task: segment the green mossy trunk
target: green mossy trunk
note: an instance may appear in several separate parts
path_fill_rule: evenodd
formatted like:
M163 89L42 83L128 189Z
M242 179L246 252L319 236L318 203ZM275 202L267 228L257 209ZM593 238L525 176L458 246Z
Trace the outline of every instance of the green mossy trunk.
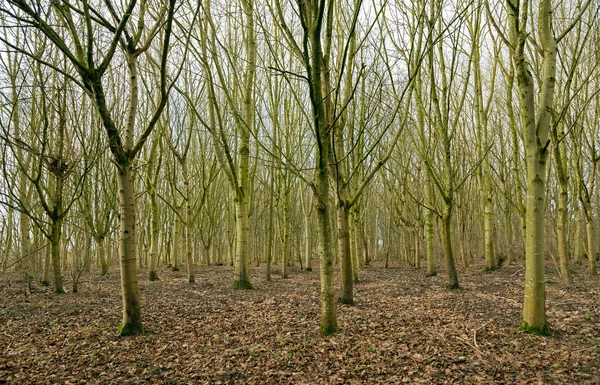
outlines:
M94 238L97 248L97 257L100 263L100 268L101 270L99 275L104 276L108 275L108 263L106 253L105 242L105 238L101 237L97 238Z
M235 273L233 285L234 289L253 289L249 279L248 262L248 239L249 233L248 212L246 196L239 197L235 203L236 218L235 263Z
M43 286L49 286L50 284L50 272L51 264L52 252L52 248L50 247L46 247L45 250L44 265L44 269L42 283Z
M195 283L194 262L192 252L192 218L193 216L190 201L189 174L187 165L187 161L181 162L182 168L182 174L184 181L184 198L185 220L185 227L184 231L185 241L185 250L186 260L188 279L188 283Z
M525 281L522 330L548 330L545 308L545 273L544 269L545 237L545 220L546 167L548 152L550 123L556 77L556 43L552 30L552 17L553 7L550 0L541 0L539 4L538 25L539 40L542 48L542 80L537 102L537 111L535 101L534 82L529 67L526 51L528 33L525 16L519 11L528 12L528 10L513 9L509 15L509 23L512 27L510 38L514 46L513 63L516 71L520 102L521 119L527 171L526 186L527 191L526 208L526 242L525 246L526 256Z
M448 288L453 289L459 288L459 283L458 278L453 252L452 244L451 221L451 208L446 207L444 215L441 222L442 243L444 252L444 256L448 277Z
M354 280L352 268L352 261L350 249L349 216L349 210L345 205L345 201L339 201L337 209L337 229L338 243L337 250L341 261L340 266L341 284L339 302L346 304L353 304L353 286Z
M590 274L595 275L597 274L596 249L597 251L595 239L594 223L591 217L586 224L587 238L587 244L588 258Z
M120 227L119 248L121 283L123 309L122 322L118 332L122 335L134 335L143 334L144 330L142 325L140 299L137 276L136 254L136 241L135 237L136 223L136 206L131 164L120 165L118 174Z
M55 293L65 293L63 286L63 281L61 267L61 255L60 248L61 250L62 223L62 219L58 219L52 223L52 229L50 242L51 244L51 257L53 270L54 290Z
M585 242L584 237L583 223L580 206L578 202L574 201L575 214L574 212L575 223L574 246L574 256L575 262L580 263L583 261L584 257Z
M568 246L567 233L568 229L567 218L568 215L567 210L568 193L563 189L559 194L558 201L557 226L557 245L560 263L560 267L563 284L567 286L573 286L573 281L569 261Z
M283 177L284 181L283 204L283 224L282 247L282 278L288 278L288 266L290 262L290 212L289 191L289 187L287 184L287 170Z

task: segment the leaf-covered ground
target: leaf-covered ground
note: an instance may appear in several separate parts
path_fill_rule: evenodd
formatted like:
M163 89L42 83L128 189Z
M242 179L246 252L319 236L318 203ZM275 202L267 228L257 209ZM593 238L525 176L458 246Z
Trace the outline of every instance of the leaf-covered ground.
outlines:
M600 278L588 276L583 267L576 267L576 288L565 290L560 283L560 277L548 273L547 297L548 319L554 331L553 337L537 337L519 332L523 282L523 266L510 266L492 273L483 273L479 266L460 272L461 290L450 291L445 288L446 277L443 271L436 277L425 278L424 272L402 267L367 267L360 272L361 282L355 286L356 306L338 305L338 321L341 332L327 338L318 337L319 307L319 273L292 270L289 280L274 275L271 283L266 282L261 268L252 270L253 291L234 291L231 286L234 271L228 266L198 268L195 285L187 284L184 272L172 273L164 266L159 270L160 281L148 282L147 271L139 271L145 336L123 338L117 335L121 306L118 272L113 268L110 277L84 278L78 294L55 295L43 287L25 297L22 286L9 274L0 275L0 383L21 384L139 384L393 384L397 383L534 384L600 384Z

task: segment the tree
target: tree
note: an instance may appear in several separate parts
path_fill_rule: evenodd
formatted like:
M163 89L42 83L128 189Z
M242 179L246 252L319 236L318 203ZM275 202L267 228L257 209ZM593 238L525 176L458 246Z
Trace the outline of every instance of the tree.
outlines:
M136 0L129 0L120 15L109 1L103 9L96 9L85 0L82 4L82 8L78 9L73 5L41 5L25 0L8 0L6 7L2 7L1 11L10 18L40 31L60 52L71 65L73 70L62 70L46 62L42 62L79 86L93 97L97 111L101 118L118 173L117 179L119 186L120 218L119 252L121 261L121 281L123 301L123 320L118 332L124 335L144 333L141 318L139 292L136 273L135 203L132 164L156 125L165 106L170 88L167 83L167 61L176 0L170 0L167 7L157 11L158 18L150 29L146 29L145 20L149 13L148 4L143 0L138 7ZM158 29L164 25L164 34L160 56L160 72L159 98L151 118L139 136L134 140L139 103L138 57L149 49ZM117 116L110 111L102 79L113 62L118 59L116 53L119 46L129 74L129 101L124 132L121 133L115 120ZM25 48L5 40L4 43L30 57L36 56ZM135 10L139 19L137 24L130 23ZM101 15L110 15L111 21ZM104 44L106 37L109 45Z
M552 27L553 5L551 0L539 0L537 32L539 36L539 51L542 57L542 68L540 90L536 109L534 83L530 67L530 60L527 56L526 50L531 30L529 24L529 16L530 5L529 0L506 0L510 40L504 39L511 49L519 90L520 110L527 171L527 187L526 218L527 222L525 288L523 307L523 321L521 327L524 331L535 333L548 334L549 330L545 310L544 243L544 224L546 181L546 166L548 154L550 124L552 119L551 112L554 107L554 89L556 82L556 67L557 45L566 36L579 20L591 1L587 1L580 8L572 23L555 37Z

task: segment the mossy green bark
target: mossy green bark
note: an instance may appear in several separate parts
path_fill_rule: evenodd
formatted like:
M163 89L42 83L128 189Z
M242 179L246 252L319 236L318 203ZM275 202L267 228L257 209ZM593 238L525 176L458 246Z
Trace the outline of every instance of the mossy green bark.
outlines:
M237 290L253 290L254 288L252 284L248 281L241 280L239 281L234 281L233 286L234 289Z
M553 333L551 329L547 323L546 323L541 326L529 325L527 322L523 321L519 329L525 333L534 335L539 336L551 336Z
M121 324L118 329L118 332L120 336L132 336L144 334L144 330L141 324L137 325L134 325L130 323L126 323L128 324Z
M159 279L159 278L156 271L155 270L151 270L149 273L149 280L152 281L158 281Z
M333 324L332 324L325 327L323 326L320 327L320 335L324 337L330 336L331 335L337 333L338 329L337 327L337 323Z

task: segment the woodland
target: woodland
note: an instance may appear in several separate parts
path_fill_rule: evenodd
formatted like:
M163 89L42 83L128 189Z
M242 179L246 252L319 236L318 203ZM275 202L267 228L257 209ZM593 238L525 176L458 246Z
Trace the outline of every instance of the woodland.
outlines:
M600 183L596 173L600 159L600 6L599 0L3 0L0 5L0 384L246 383L299 384L487 383L600 384Z

